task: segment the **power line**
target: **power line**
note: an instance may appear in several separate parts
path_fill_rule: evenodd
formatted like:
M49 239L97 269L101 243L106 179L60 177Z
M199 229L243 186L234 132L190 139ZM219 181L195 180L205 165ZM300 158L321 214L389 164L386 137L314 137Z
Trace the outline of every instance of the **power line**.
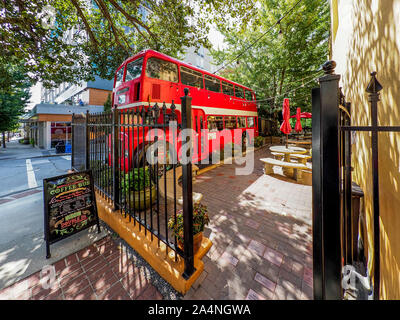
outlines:
M313 77L314 78L309 81L304 83L299 87L290 91L288 91L282 94L278 95L274 97L267 98L260 100L252 100L251 102L256 102L268 101L286 94L294 91L298 90L303 87L307 84L316 80L318 80L318 77L315 77L322 75L322 69L315 74L310 75L301 79L295 80L287 84L284 84L287 86L293 83L294 83L308 79L311 77ZM241 99L232 98L229 100L238 101L244 101ZM264 90L265 89L259 88L257 89L262 90Z
M317 78L314 78L311 80L292 90L286 92L273 97L266 98L261 100L257 100L255 101L256 103L259 102L269 101L277 98L288 94L289 93L299 90L299 89L304 87L307 84L318 80L318 76Z
M294 8L298 6L302 0L300 0L287 11L264 33L258 38L254 41L238 55L233 59L229 60L227 64L224 64L218 69L214 72L212 73L214 74L218 72L223 69L232 62L236 60L246 52L260 40L272 30L276 25L281 24L279 23L294 10Z

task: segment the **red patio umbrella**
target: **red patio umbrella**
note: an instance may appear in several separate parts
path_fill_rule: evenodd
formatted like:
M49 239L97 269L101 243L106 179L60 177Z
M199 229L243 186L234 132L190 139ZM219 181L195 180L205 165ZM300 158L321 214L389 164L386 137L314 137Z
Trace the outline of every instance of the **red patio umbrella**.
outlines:
M301 132L302 131L301 118L301 109L299 108L297 108L296 117L295 131L297 132Z
M283 122L280 128L281 132L282 132L287 135L286 146L287 148L288 146L288 134L291 133L292 128L291 127L289 119L290 119L290 114L289 99L285 98L283 102L283 111L282 109Z
M307 118L312 118L312 114L308 112L301 112L300 114L300 118L304 119L303 118L309 119ZM297 116L297 114L290 117L291 118L296 118Z

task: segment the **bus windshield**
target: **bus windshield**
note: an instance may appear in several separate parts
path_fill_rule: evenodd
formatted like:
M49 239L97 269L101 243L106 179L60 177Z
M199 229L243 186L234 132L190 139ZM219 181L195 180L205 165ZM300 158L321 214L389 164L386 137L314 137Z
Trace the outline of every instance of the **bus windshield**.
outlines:
M140 58L138 59L133 61L127 64L126 69L126 71L125 82L133 80L141 76L142 71L143 59L144 58Z

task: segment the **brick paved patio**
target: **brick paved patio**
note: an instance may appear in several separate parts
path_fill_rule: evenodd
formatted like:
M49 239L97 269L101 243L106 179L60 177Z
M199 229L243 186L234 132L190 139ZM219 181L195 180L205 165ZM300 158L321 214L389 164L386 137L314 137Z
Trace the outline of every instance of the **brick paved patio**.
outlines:
M22 280L11 286L0 291L0 300L6 299L27 300L104 300L159 299L163 298L159 291L148 281L144 273L143 267L137 267L128 257L122 249L108 236L86 248L59 261L54 264L56 275L56 280L52 288L45 289L48 278L40 276L40 271Z
M203 259L205 266L205 271L186 295L184 299L312 299L312 275L311 186L303 185L282 176L275 166L275 174L271 176L263 174L263 165L258 159L270 156L268 146L255 152L255 171L249 176L235 176L235 165L223 165L198 177L193 187L194 191L204 193L203 201L209 208L211 222L205 233L213 242L213 247Z
M312 249L311 226L311 186L303 185L282 176L275 166L275 175L264 175L262 163L258 159L270 156L268 146L255 152L255 169L251 175L243 176L235 175L235 165L224 165L197 177L194 187L194 191L203 193L203 203L208 205L211 221L204 234L214 242L212 248L204 258L205 270L183 299L312 299ZM143 267L138 267L109 236L90 246L55 263L56 279L55 286L50 289L44 289L40 280L40 271L13 285L0 291L0 299L163 299L162 295L144 274Z

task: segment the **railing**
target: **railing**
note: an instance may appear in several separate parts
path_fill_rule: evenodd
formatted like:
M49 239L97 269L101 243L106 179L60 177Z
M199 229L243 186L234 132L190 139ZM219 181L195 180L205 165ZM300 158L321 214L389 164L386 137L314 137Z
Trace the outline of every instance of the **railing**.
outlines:
M72 166L74 170L92 169L95 187L100 194L112 202L114 210L119 210L134 225L138 224L139 229L151 234L151 240L157 241L159 247L162 241L168 249L176 251L175 260L178 255L184 258L185 264L185 270L183 276L187 278L194 272L193 257L193 218L192 175L191 162L182 166L182 191L184 226L184 238L183 249L178 245L177 238L171 234L167 223L171 218L176 224L178 208L176 196L176 172L179 165L176 161L175 149L168 148L168 143L162 145L163 154L159 154L159 148L153 148L156 144L166 142L158 137L166 137L169 123L177 120L176 108L173 102L169 109L164 102L161 107L157 104L150 106L140 106L129 109L121 110L115 109L111 112L107 112L82 115L73 115L72 122L73 131ZM177 129L191 128L191 98L186 90L185 96L181 98L181 105L182 125L178 125ZM174 196L173 202L167 199L167 188L172 188ZM167 180L167 170L172 170L172 179ZM163 158L163 162L151 160L159 157ZM174 140L170 143L174 146L178 143Z
M351 174L352 169L351 160L351 132L371 132L372 172L372 196L374 273L373 298L378 300L380 293L380 227L378 145L378 132L400 132L400 126L378 126L377 115L377 108L380 92L383 88L376 78L376 72L371 73L371 79L366 89L371 110L371 126L351 126L351 103L347 102L339 86L340 75L334 74L335 62L331 61L324 64L325 75L319 79L320 88L313 89L313 187L313 249L314 299L342 299L345 292L348 280L355 282L355 278L368 291L370 287L369 279L358 271L357 264L362 260L355 245L358 227L357 205L353 209L354 199L363 195L362 191L354 187Z

